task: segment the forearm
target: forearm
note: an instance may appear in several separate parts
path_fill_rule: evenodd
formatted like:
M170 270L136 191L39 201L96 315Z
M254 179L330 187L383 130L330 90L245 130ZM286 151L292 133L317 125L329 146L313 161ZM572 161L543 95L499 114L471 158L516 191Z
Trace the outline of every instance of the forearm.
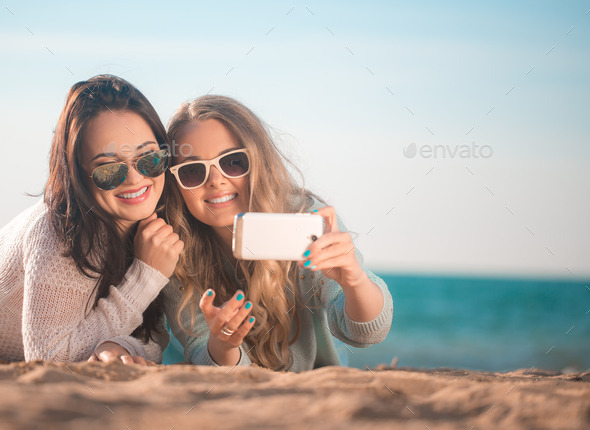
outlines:
M60 361L79 361L87 359L100 342L114 337L129 335L142 321L142 313L168 280L159 273L140 262L136 262L130 267L124 280L118 288L110 287L108 296L99 300L96 307L87 313L84 310L88 300L88 293L77 285L86 281L83 277L56 281L55 276L43 268L33 267L25 281L25 288L23 296L23 343L25 360L30 361L38 359Z
M363 270L363 274L358 284L354 286L347 286L341 285L345 298L345 311L349 318L357 322L369 322L376 318L380 313L383 308L384 302L383 292L367 275Z

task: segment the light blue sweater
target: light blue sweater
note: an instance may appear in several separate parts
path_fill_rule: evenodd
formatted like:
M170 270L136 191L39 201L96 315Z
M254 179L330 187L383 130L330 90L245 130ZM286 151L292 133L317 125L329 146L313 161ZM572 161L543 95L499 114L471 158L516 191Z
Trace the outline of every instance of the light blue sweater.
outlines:
M382 279L365 269L368 276L381 289L384 299L384 305L379 315L370 322L356 322L349 318L345 311L345 296L339 284L323 275L321 271L315 272L300 268L298 285L301 299L308 305L299 311L300 323L300 336L289 348L292 358L292 365L288 370L298 372L325 366L341 364L331 335L354 347L366 347L384 340L390 329L393 313L393 302L387 286ZM173 333L183 346L185 362L201 365L216 365L208 351L209 328L200 308L197 307L193 336L187 335L178 324L176 316L178 306L183 294L180 283L175 277L163 290L166 315ZM252 345L243 344L240 348L241 356L237 365L248 365L252 363L246 352ZM182 325L190 331L190 312L185 308L181 317ZM228 261L224 268L230 277L235 280L233 267ZM362 255L355 249L358 261L362 264ZM345 231L344 226L339 222L340 231Z

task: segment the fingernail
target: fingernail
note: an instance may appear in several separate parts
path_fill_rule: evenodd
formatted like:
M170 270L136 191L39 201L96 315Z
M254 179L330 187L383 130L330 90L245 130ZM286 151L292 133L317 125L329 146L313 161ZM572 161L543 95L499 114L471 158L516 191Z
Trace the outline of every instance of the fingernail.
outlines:
M249 323L253 323L255 319L253 316L251 318L250 316Z
M304 257L308 257L309 256L311 252L310 250L306 250L303 255Z
M319 211L317 210L313 210L314 213L317 213Z
M245 306L246 311L247 310L251 308L252 306L251 302L247 302Z
M209 289L206 294L208 295L206 296L211 296L213 295L213 291Z
M304 263L304 267L308 267L311 263L310 260L308 260Z
M244 297L243 294L239 293L241 294L238 294L237 298L236 296L237 301L241 301Z
M316 265L315 265L310 268L311 269L315 269L316 267Z

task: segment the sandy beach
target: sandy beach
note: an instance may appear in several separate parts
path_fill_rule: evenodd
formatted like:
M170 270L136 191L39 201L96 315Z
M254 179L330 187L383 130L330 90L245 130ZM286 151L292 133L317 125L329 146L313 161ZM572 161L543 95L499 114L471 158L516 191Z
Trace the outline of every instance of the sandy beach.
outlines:
M234 368L224 367L217 368L183 365L144 367L97 363L58 364L36 362L0 364L0 427L19 429L49 428L62 429L186 429L205 428L374 429L378 428L443 429L536 428L590 429L590 372L563 374L533 369L504 373L491 373L444 369L430 370L377 368L363 370L340 367L328 367L298 374L271 371L255 367Z

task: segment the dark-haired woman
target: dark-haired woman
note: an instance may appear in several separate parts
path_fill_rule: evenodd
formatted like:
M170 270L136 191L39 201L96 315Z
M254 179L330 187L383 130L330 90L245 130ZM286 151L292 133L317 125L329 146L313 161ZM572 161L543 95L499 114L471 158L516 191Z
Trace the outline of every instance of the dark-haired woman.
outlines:
M40 359L58 361L104 360L117 359L124 362L145 364L147 360L159 362L168 340L167 332L161 329L162 315L157 297L173 272L184 244L166 223L155 214L165 186L165 172L168 166L167 137L159 117L144 95L127 82L114 76L102 75L76 84L70 89L55 131L50 156L49 176L42 200L21 214L0 230L0 359L11 361Z

